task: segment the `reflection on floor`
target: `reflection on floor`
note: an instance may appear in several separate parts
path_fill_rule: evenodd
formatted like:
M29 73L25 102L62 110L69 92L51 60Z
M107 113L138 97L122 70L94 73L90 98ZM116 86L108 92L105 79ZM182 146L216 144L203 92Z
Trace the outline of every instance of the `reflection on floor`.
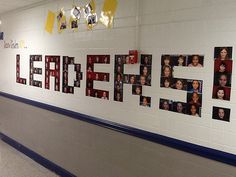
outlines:
M2 141L0 139L0 177L58 177L56 174L48 170L23 154L13 148Z

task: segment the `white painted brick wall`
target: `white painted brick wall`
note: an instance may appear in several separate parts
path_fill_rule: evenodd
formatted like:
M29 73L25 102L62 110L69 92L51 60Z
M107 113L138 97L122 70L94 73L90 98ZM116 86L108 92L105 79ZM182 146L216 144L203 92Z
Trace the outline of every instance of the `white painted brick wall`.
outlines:
M231 100L222 102L212 99L213 72L214 66L213 55L215 46L233 46L233 59L235 59L236 29L236 2L232 0L141 0L120 0L115 19L113 29L105 29L102 25L98 25L93 31L87 31L85 24L79 24L79 32L74 32L67 30L61 34L56 33L56 25L52 35L45 32L44 27L48 10L56 11L60 8L71 9L71 2L65 1L58 1L35 8L6 15L1 17L3 23L1 29L5 34L5 40L24 40L29 49L4 49L1 45L0 54L1 61L0 70L0 90L12 94L42 102L108 120L138 128L209 147L236 154L236 124L235 113L236 95L235 60L233 65ZM160 59L162 54L193 54L198 53L204 55L204 68L197 69L189 68L177 68L175 73L177 77L203 80L203 97L202 118L194 118L190 116L159 110L159 98L166 98L182 101L186 101L186 92L160 88ZM21 77L29 78L29 54L56 55L62 55L74 56L77 63L82 63L83 80L80 88L75 88L75 94L71 95L53 91L17 84L15 80L15 54L21 54ZM152 108L146 108L139 106L139 98L131 94L131 85L124 85L124 103L113 102L114 54L127 54L129 49L138 49L144 54L153 54L152 87L144 87L144 91L147 95L152 97ZM111 64L96 67L96 70L110 72L110 83L95 83L97 88L106 88L110 93L110 101L86 97L85 92L86 82L85 78L86 54L111 54ZM212 105L231 108L231 123L212 120ZM43 76L39 76L44 84L44 66L43 62L36 65L43 68ZM99 0L97 9L99 13L103 2ZM132 66L130 70L139 70L139 66Z

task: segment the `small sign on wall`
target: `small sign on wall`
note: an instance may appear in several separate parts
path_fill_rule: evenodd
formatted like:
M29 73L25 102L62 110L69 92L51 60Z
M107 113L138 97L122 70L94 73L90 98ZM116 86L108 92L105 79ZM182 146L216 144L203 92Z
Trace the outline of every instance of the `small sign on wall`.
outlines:
M2 32L0 32L0 40L4 40L4 33Z

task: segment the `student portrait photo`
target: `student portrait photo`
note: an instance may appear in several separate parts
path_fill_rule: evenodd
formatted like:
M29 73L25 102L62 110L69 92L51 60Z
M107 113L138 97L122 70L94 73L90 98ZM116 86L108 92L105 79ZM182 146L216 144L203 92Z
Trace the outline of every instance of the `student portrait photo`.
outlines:
M130 75L129 78L129 84L136 84L137 82L137 76L135 75Z
M127 74L126 73L123 77L123 83L128 84L129 82L129 75Z
M174 57L174 65L177 66L186 66L186 56L182 55L178 55Z
M172 111L173 103L171 100L164 99L160 99L160 103L159 108L163 110Z
M173 81L173 79L171 78L165 77L161 77L161 87L167 88L171 88Z
M215 75L214 81L214 85L216 86L227 87L231 87L231 75L229 74L218 74L220 75Z
M218 99L221 100L230 100L231 88L229 87L213 86L213 93L212 98Z
M214 73L222 74L220 73L224 74L228 73L232 73L232 60L227 60L223 61L219 60L215 60L214 63Z
M142 85L147 85L146 78L144 75L141 75L139 78L139 84Z
M213 114L212 112L213 117L211 118L218 120L230 122L230 109L226 108L218 107L213 107Z
M174 102L173 104L173 108L174 112L185 114L186 114L186 103L178 102Z
M234 48L230 47L215 47L214 54L215 61L216 60L222 60L220 61L231 60L232 58L232 49Z
M152 65L152 55L145 55L141 54L141 65L147 66Z
M101 92L101 97L99 98L108 100L109 99L108 96L109 93L106 91L101 91L100 94Z
M175 78L174 81L174 83L172 87L175 89L180 90L186 90L186 87L187 83L185 79L183 79Z
M123 92L117 91L115 91L114 94L114 100L120 102L124 101L123 100Z
M161 76L164 77L172 77L172 68L169 66L165 65L164 67L163 65L162 72Z
M149 66L142 66L141 64L140 69L140 75L146 76L145 77L146 81L146 85L150 85L151 83L151 67Z
M167 66L171 67L172 69L173 63L172 59L170 55L162 55L161 59L161 63L162 67Z
M188 56L188 67L203 67L203 56L197 55L191 55L193 56Z
M132 94L135 95L141 95L142 93L142 86L138 85L132 85Z
M187 80L187 91L190 93L197 92L195 93L201 94L202 92L202 81L198 80Z
M199 117L201 117L200 112L200 107L196 104L192 103L194 104L188 104L188 109L189 115Z
M140 105L146 107L150 107L151 105L151 97L141 96L140 97Z
M188 102L186 103L190 104L194 104L198 106L199 107L201 107L201 102L202 104L201 99L201 94L199 94L195 92L193 93L187 93L187 98Z

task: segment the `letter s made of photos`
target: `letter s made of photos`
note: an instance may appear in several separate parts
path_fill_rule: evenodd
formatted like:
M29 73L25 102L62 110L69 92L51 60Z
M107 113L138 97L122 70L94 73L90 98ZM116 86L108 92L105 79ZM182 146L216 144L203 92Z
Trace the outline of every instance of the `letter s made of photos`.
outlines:
M161 60L161 81L160 85L162 88L169 89L174 89L179 90L186 91L187 97L187 98L186 102L182 102L165 99L161 98L159 108L163 110L177 112L175 113L180 113L198 117L201 117L202 97L202 92L203 82L202 80L192 79L174 78L173 75L175 66L176 67L192 67L199 68L203 67L203 64L204 56L200 55L162 55Z

